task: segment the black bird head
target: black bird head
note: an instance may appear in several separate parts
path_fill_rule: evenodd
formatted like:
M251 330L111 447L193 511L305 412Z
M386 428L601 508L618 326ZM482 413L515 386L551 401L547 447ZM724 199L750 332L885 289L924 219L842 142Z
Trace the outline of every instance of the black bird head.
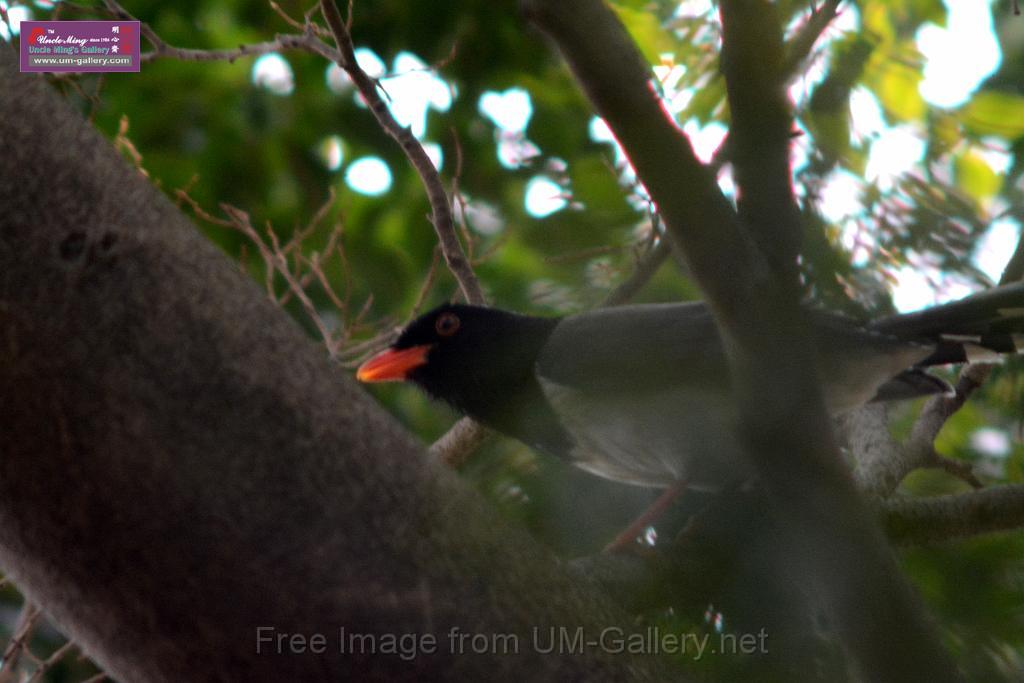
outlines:
M559 319L523 316L496 309L467 305L445 304L425 314L410 324L391 347L367 361L357 370L357 379L364 382L412 381L436 398L443 400L459 410L476 417L487 418L511 395L535 380L533 372L538 352Z

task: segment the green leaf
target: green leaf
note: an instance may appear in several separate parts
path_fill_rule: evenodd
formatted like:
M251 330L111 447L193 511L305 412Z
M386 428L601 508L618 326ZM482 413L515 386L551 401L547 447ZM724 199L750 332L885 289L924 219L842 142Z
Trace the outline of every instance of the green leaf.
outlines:
M725 84L723 78L716 76L712 80L702 87L697 89L693 97L683 112L678 118L684 121L695 116L700 124L704 125L715 119L715 115L725 103Z
M960 115L965 128L978 135L994 135L1009 139L1014 139L1024 136L1024 96L994 91L984 91L976 94L961 111Z
M661 63L660 55L666 53L675 53L675 42L663 27L655 14L650 12L628 8L614 2L611 6L648 62L652 64Z
M980 202L993 196L1001 189L1002 179L986 162L981 156L972 150L966 152L956 157L954 161L954 170L957 185L971 197Z
M570 167L571 185L574 199L580 201L588 211L617 214L621 214L624 220L634 213L627 202L613 170L605 159L597 155L575 160Z
M896 61L891 61L885 53L879 52L874 57L866 79L869 86L876 96L889 118L902 122L922 119L927 106L917 87L922 79L921 71Z

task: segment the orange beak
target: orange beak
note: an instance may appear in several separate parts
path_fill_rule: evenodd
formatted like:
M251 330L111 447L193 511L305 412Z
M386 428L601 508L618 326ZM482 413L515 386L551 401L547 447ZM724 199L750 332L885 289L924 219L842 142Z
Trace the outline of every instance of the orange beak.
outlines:
M358 369L356 375L358 381L370 383L392 381L402 381L406 379L409 372L417 367L424 365L427 361L427 354L432 346L426 345L420 345L401 350L387 349L362 364Z

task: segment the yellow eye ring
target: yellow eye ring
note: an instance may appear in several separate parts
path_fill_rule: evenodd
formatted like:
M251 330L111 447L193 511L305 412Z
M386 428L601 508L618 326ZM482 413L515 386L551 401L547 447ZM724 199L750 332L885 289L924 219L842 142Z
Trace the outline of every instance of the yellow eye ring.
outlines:
M460 319L455 313L447 312L440 315L435 322L435 329L438 335L445 337L450 337L460 328Z

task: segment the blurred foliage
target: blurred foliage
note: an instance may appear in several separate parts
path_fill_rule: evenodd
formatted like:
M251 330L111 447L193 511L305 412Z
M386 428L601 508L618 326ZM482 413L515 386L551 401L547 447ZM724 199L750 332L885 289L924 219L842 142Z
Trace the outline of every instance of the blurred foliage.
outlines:
M946 6L939 0L862 0L842 6L841 29L829 29L792 78L797 123L795 183L807 223L804 263L808 300L857 314L891 311L890 286L903 266L927 267L938 284L991 285L971 260L979 240L997 219L1024 219L1024 19L1013 14L1010 0L993 3L992 15L1002 52L1001 64L962 105L944 109L929 105L920 93L924 63L914 38L925 23L946 24ZM424 3L356 1L352 31L357 47L371 48L389 68L402 51L419 56L449 87L455 99L448 111L429 110L424 139L441 145L444 177L459 188L478 273L492 302L505 308L551 315L593 306L632 270L637 256L655 237L649 201L612 145L590 137L592 113L550 46L520 18L513 0ZM325 224L303 244L309 252L324 248L329 222L342 221L346 267L325 267L328 278L358 306L371 299L366 319L402 321L410 314L434 256L435 241L420 180L349 88L338 93L327 86L328 63L316 55L287 53L295 88L282 96L252 82L252 58L229 63L161 60L145 64L141 72L54 82L112 139L122 120L148 174L174 200L179 187L214 216L221 201L247 210L256 226L268 221L283 240L309 221L333 188L338 195ZM971 680L996 680L1020 671L1024 654L1024 534L1014 533L904 553L905 566L933 609ZM605 482L563 465L541 460L518 444L496 439L462 473L496 504L564 557L594 552L642 508L653 493ZM666 0L614 0L611 4L658 73L670 111L691 130L728 121L724 84L716 66L720 25L714 13L681 13ZM946 426L937 445L942 453L974 463L985 482L1024 482L1019 361L997 371L982 392ZM130 0L127 8L173 46L226 49L292 30L267 4L237 0L167 3ZM429 441L444 432L455 416L407 387L386 386L372 391L414 431ZM502 133L478 107L482 95L514 87L528 91L534 109L525 132ZM892 143L881 134L895 126L922 143L922 159L895 177L868 173L873 147ZM349 163L368 154L381 157L395 180L387 194L371 198L348 189L343 176ZM542 218L532 217L523 206L528 181L540 173L556 181L569 199L568 207ZM695 287L670 263L660 270L639 296L640 301L695 298ZM263 281L262 265L241 234L197 220L208 236ZM908 478L904 490L918 495L963 490L965 485L945 474L925 471ZM839 174L848 177L855 210L837 220L825 191ZM874 101L883 127L864 134L851 123L851 101ZM801 28L810 3L792 0L777 3L791 36ZM716 628L702 614L647 615L674 628ZM457 288L450 274L440 271L427 296L427 306L452 297ZM693 671L726 680L735 664L688 661ZM332 171L321 153L329 136L340 137L343 163ZM529 153L510 168L498 160L501 140ZM75 5L56 9L61 18L102 18L103 11ZM1008 448L995 452L976 437L984 427L1004 436ZM300 19L308 4L281 0L282 11ZM324 293L310 293L327 318L336 313ZM908 406L895 430L908 429L916 406ZM287 309L316 333L294 301ZM35 19L54 14L39 3L32 6Z

